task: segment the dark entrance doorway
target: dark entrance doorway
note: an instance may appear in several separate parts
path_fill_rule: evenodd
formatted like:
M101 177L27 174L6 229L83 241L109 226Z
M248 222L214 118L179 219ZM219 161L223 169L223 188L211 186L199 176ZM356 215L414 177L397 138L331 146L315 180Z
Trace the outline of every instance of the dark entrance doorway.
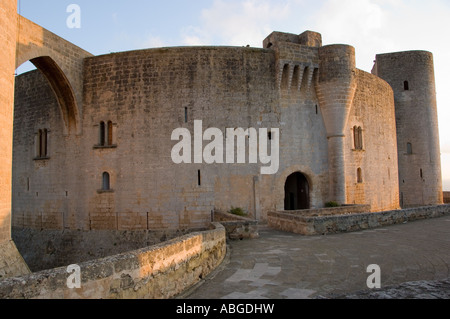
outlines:
M310 208L309 195L309 184L305 176L301 173L297 172L298 173L294 173L287 178L285 186L285 210L301 210Z

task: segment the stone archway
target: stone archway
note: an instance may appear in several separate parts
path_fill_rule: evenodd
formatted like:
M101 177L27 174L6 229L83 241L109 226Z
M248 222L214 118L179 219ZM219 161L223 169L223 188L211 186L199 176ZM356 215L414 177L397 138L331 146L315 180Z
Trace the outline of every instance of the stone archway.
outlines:
M15 63L16 69L28 60L35 65L47 79L57 98L63 116L65 132L66 136L74 133L78 135L82 134L82 126L81 121L83 110L83 69L84 59L93 56L90 53L63 39L49 31L21 16L17 16L17 37L15 56Z
M309 183L305 175L299 172L295 172L289 176L286 180L285 187L285 191L284 210L301 210L310 208L310 188Z
M48 56L42 56L30 60L31 63L35 65L38 70L43 74L49 83L57 99L61 112L66 133L72 132L76 132L79 125L79 120L78 107L73 89L65 74L54 60Z
M0 276L9 277L22 274L27 271L23 260L13 242L11 236L12 167L12 153L14 106L14 70L26 61L31 61L45 75L58 99L65 123L65 129L64 134L72 134L81 135L81 122L83 110L83 67L84 59L93 55L88 52L59 37L53 33L17 14L17 0L3 0L0 12L0 30L4 36L0 37L0 42L2 49L2 58L0 62L0 128L0 146L2 151L0 155Z

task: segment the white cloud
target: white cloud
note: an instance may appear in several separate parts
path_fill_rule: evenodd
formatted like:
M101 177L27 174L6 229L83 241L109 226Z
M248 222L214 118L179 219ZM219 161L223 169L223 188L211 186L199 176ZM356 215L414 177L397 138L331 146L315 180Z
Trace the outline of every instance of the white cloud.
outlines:
M324 44L345 43L355 46L357 58L357 67L370 72L376 54L399 51L414 50L422 50L431 51L434 56L439 122L441 149L443 153L442 158L442 169L446 187L450 190L450 155L446 153L450 148L450 121L450 89L450 43L447 39L446 33L450 30L450 2L446 0L430 0L426 1L410 0L327 0L310 19L316 31L321 32L323 36Z
M208 44L240 46L250 45L257 47L261 47L263 39L273 31L273 22L285 20L291 13L290 8L293 3L298 3L298 0L284 1L256 0L234 1L215 0L211 7L203 10L201 16L201 26L194 27L192 26L183 30L184 44Z
M186 45L223 45L244 46L248 44L257 47L261 47L263 39L273 31L289 32L299 34L307 29L322 33L324 44L345 43L354 46L356 50L358 68L370 72L376 54L399 51L414 50L426 50L434 53L436 77L441 146L443 150L450 147L450 108L450 89L450 44L445 33L450 29L450 2L445 0L320 0L313 2L305 0L286 0L282 1L268 0L215 0L211 6L202 10L199 25L192 25L181 29L182 43ZM443 155L443 172L445 180L450 180L450 157Z
M151 34L148 34L145 39L141 41L140 42L139 46L145 48L154 48L161 47L165 46L165 42L158 36L155 36Z

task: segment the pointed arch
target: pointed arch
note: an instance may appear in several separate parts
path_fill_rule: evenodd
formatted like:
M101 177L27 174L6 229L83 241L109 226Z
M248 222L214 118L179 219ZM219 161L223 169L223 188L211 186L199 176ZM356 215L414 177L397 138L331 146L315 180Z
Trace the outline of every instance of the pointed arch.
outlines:
M65 130L67 134L71 131L77 132L79 121L78 107L73 89L69 81L64 73L54 60L48 56L42 56L30 60L45 77L49 83L57 99L61 111L65 126Z

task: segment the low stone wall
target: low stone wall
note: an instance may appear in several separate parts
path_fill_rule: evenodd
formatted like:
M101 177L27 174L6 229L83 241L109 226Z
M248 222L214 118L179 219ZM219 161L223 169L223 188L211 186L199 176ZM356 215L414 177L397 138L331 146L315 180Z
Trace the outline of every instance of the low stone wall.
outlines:
M370 213L358 213L338 215L324 215L315 217L305 216L298 212L291 213L286 211L282 212L270 212L268 215L268 225L272 228L288 232L305 235L320 235L344 232L358 231L406 222L423 219L441 217L450 214L450 205L433 206L419 207L401 210Z
M82 299L164 299L173 297L193 285L206 276L222 262L226 254L226 235L224 227L217 223L213 223L211 230L193 233L161 244L105 258L79 264L81 271L81 288L69 289L66 284L70 275L65 267L47 270L20 277L10 278L0 281L0 299Z
M443 192L443 199L445 204L450 204L450 192Z
M303 216L308 217L330 216L339 215L344 215L360 213L369 212L371 211L371 205L342 205L344 206L326 208L312 209L292 211L285 211L286 213Z
M12 236L13 240L26 263L33 272L56 268L68 265L106 257L155 245L199 230L136 230L132 231L120 230L92 230L88 231L68 230L57 230L21 228L12 227Z
M253 239L259 238L258 227L258 221L247 218L240 216L222 212L216 211L213 218L215 222L220 222L224 226L226 230L227 236L230 240L234 240Z

